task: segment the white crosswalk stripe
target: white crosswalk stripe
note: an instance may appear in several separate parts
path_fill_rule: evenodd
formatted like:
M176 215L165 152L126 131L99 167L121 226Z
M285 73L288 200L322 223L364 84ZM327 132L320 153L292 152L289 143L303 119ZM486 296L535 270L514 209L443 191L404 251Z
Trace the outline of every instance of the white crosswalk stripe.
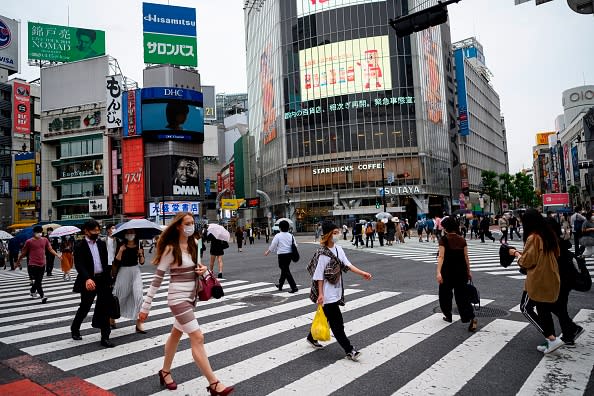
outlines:
M205 347L217 376L227 384L236 384L236 394L304 395L355 394L358 384L372 378L378 370L396 370L390 365L418 357L418 348L423 348L426 365L417 372L399 369L397 377L385 379L387 385L380 394L409 395L435 395L476 394L480 391L471 384L490 374L486 367L509 356L510 342L533 335L535 331L523 318L516 307L509 307L512 316L504 319L479 317L479 332L469 333L455 314L453 323L444 322L435 310L438 305L438 295L401 293L397 291L369 291L361 284L345 284L346 306L342 308L346 333L362 354L358 363L347 360L335 339L324 343L324 350L314 350L305 340L315 309L308 296L310 290L302 285L295 295L278 291L272 283L238 280L223 280L226 298L198 303L197 316L206 339ZM145 325L148 335L134 334L134 321L121 318L111 336L116 348L104 349L98 345L99 333L90 326L90 314L81 328L82 342L70 339L70 325L79 302L78 295L71 292L73 282L63 281L60 275L43 279L51 301L44 305L29 297L27 271L0 271L0 343L10 344L55 366L116 394L202 395L207 381L195 367L187 337L182 338L172 366L173 377L179 383L176 392L159 388L156 373L163 365L163 348L173 321L166 300L168 276L154 301L149 319ZM574 348L562 348L550 355L545 356L536 351L533 341L519 343L524 349L513 352L530 356L530 367L512 392L522 395L586 395L594 366L594 311L581 309L574 320L586 329ZM445 344L448 348L434 354L432 345ZM142 273L146 289L153 274ZM488 307L494 300L482 299L482 305ZM562 376L562 382L551 372Z
M351 249L366 253L385 255L396 258L422 262L432 264L436 264L436 256L439 245L435 242L419 242L416 238L406 239L405 244L395 244L391 246L385 245L382 247L375 243L374 248L368 248L358 249L348 241L341 240L339 243L344 249ZM512 279L524 280L526 276L519 273L519 268L515 262L510 266L504 269L499 262L499 243L482 243L477 239L467 240L469 257L471 265L472 272L483 272L490 275L502 275ZM586 260L586 265L594 281L594 257L588 257ZM520 250L523 242L514 240L508 242L513 246L517 246Z

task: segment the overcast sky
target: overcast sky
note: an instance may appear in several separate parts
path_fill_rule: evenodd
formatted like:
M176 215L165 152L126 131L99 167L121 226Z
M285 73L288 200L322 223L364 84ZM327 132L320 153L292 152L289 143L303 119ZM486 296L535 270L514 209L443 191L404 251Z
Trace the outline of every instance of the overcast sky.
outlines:
M531 154L536 132L553 130L555 117L562 113L561 96L563 90L585 84L594 84L594 17L590 15L579 15L570 10L565 0L556 0L537 7L533 1L514 7L514 0L462 0L458 3L449 6L453 42L474 36L483 44L487 65L494 76L492 83L501 98L501 106L506 122L511 174L531 164ZM2 0L0 7L0 15L21 20L21 37L26 38L26 21L92 28L106 30L106 51L117 59L124 74L141 83L143 70L141 0L14 0ZM150 0L155 3L192 7L197 9L198 63L203 85L216 85L216 91L229 93L246 92L245 49L243 22L243 0ZM26 66L26 41L22 40L21 64L23 78L30 80L39 77L38 69Z

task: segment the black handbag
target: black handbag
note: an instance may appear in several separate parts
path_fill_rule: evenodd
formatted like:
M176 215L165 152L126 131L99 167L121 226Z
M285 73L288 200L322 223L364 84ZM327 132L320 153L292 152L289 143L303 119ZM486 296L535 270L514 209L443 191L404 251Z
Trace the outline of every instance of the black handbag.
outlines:
M586 292L590 290L592 285L592 279L587 267L586 266L586 260L581 256L576 256L570 252L571 264L573 271L573 276L572 289L578 291L582 292Z
M295 246L295 242L294 237L292 237L291 254L291 260L294 262L298 262L300 258L300 256L296 244Z
M471 279L466 285L468 298L471 304L476 305L480 308L480 294L478 290L474 285Z
M107 310L108 316L112 319L119 319L121 315L120 310L119 300L117 296L111 294L107 301Z

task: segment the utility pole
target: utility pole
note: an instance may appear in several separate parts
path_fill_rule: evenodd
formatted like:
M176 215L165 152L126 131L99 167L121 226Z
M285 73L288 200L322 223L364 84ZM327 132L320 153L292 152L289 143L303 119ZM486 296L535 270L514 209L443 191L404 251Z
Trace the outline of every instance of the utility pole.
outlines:
M382 166L381 170L382 176L382 194L383 208L384 212L387 212L387 207L385 193L385 184L384 167L385 163L382 159Z

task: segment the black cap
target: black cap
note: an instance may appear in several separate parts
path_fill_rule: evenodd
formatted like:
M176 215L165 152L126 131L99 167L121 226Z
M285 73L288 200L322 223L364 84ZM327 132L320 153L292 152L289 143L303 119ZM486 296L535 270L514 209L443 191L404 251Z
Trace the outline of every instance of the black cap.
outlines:
M325 235L333 231L334 230L339 228L338 226L331 221L324 221L322 224L322 234Z

